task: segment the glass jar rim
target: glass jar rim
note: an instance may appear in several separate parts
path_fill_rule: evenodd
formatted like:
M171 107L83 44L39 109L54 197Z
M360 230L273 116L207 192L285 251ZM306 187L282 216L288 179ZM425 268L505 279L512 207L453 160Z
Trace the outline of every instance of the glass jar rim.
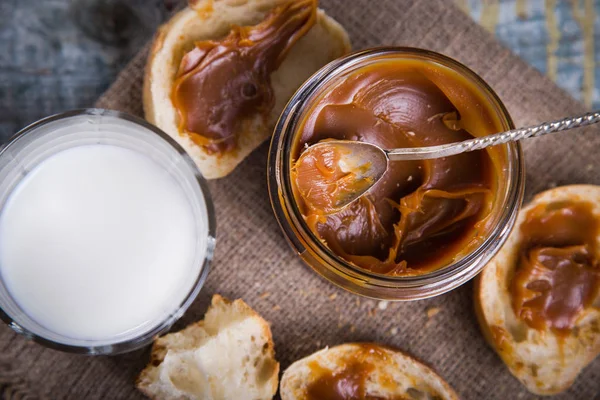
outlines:
M334 61L328 64L308 79L297 91L287 104L277 123L271 143L268 164L268 174L269 194L274 212L281 227L293 248L301 255L307 251L314 252L313 245L318 251L320 256L325 254L327 267L334 268L351 282L352 289L349 289L339 282L332 283L367 297L383 298L369 295L370 290L359 290L362 284L373 288L404 289L412 293L406 298L386 298L400 300L410 300L435 296L451 290L472 278L483 268L468 268L487 262L492 256L489 252L490 246L495 245L498 249L514 225L517 212L522 202L524 191L524 159L519 142L507 145L507 163L510 171L507 184L508 189L498 221L484 240L471 252L447 266L421 275L409 276L390 276L374 273L353 265L335 254L315 237L307 228L296 205L294 201L286 202L286 198L293 199L290 187L288 170L284 165L289 156L289 145L286 153L286 145L293 134L302 110L320 90L339 75L352 68L379 57L391 56L421 58L459 72L479 87L494 104L498 115L507 125L507 129L514 129L514 124L507 110L493 89L476 73L461 63L447 56L429 50L407 47L379 47L355 52ZM286 216L292 217L293 221L302 228L305 234L313 240L309 243L305 243L296 236L299 228L292 225ZM330 275L322 271L315 271L322 275Z
M20 130L7 141L0 150L0 156L11 149L17 143L35 130L48 124L76 117L88 116L97 117L107 117L126 121L140 127L149 133L156 136L177 154L193 174L193 179L202 197L206 210L206 247L204 256L195 281L186 295L174 310L162 321L148 330L142 332L137 336L113 343L92 344L97 340L80 340L84 342L89 342L89 345L76 345L55 341L39 335L21 326L17 320L9 315L6 311L0 308L0 319L16 332L46 347L65 352L89 355L114 355L132 351L140 348L152 342L155 338L164 333L176 322L191 305L198 295L206 280L211 266L216 240L216 221L214 207L207 183L194 161L174 139L157 127L138 117L119 111L95 108L72 110L52 115L32 123Z

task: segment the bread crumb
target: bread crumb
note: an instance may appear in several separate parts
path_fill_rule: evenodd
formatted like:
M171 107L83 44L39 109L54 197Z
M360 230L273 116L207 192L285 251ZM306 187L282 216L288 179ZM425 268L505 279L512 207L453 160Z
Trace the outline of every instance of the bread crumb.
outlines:
M427 316L427 317L431 319L432 318L440 312L442 310L438 307L431 307L426 310Z
M395 328L391 328L390 333L392 335L396 335L398 333L398 329L394 327Z
M389 302L387 301L379 301L378 306L378 307L380 310L384 310L387 309Z
M355 332L356 328L354 325L351 325L350 328L350 333L351 333Z
M407 179L408 182L411 182L413 180L413 176L411 174Z
M265 299L270 296L270 293L269 292L266 292L262 293L259 297L259 299Z
M330 295L329 298L331 300L335 300L337 297L337 295L338 294L334 293Z
M229 301L218 295L214 295L202 321L193 323L176 333L170 333L157 339L150 355L150 362L137 378L135 386L150 398L158 399L191 398L192 393L186 390L202 387L204 381L211 383L211 389L225 398L237 398L236 393L247 393L249 398L273 398L278 380L273 340L269 324L242 300ZM244 376L239 378L228 371L206 370L189 369L188 365L204 357L211 358L222 354L226 355L225 365L229 368L239 367ZM246 363L247 354L255 354L254 363ZM182 392L175 379L186 384ZM237 390L229 391L227 386L232 386ZM205 398L199 395L192 398ZM240 347L245 350L239 352Z
M272 310L276 311L281 310L281 307L278 305L274 305L272 308Z
M411 131L407 131L407 134L411 136L415 136L415 132Z
M355 301L356 305L356 306L360 306L361 302L360 304L360 299L358 298L357 297Z
M593 163L592 165L591 163L586 166L586 171L592 171L594 168Z
M370 309L369 308L368 315L370 317L372 317L376 315L376 309L374 308Z

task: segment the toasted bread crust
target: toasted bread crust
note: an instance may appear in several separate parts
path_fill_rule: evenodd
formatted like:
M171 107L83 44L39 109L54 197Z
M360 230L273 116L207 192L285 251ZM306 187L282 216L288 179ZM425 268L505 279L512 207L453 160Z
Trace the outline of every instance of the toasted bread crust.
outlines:
M519 350L529 345L533 337L535 345L547 346L551 351L555 348L557 354L566 350L554 347L558 340L551 332L536 333L533 329L527 328L528 335L525 340L516 341L510 331L507 318L516 318L509 302L510 298L506 284L515 267L513 258L520 243L520 226L528 210L540 204L569 200L590 202L594 204L594 215L600 219L600 186L590 185L570 185L551 189L536 195L530 203L522 209L509 238L501 250L488 264L476 279L474 287L474 308L482 333L487 341L500 357L514 376L532 393L540 395L551 395L559 393L569 388L583 369L600 353L600 311L593 308L587 311L582 323L578 322L581 338L567 337L562 345L570 349L564 353L572 352L576 358L563 361L564 365L558 366L556 375L546 379L538 377L538 368L533 368L534 360L529 360L520 356ZM503 294L503 298L490 299L491 285ZM502 304L504 312L501 316L498 303ZM596 252L600 247L600 238L598 238ZM491 304L492 300L498 302ZM553 363L548 359L547 363Z

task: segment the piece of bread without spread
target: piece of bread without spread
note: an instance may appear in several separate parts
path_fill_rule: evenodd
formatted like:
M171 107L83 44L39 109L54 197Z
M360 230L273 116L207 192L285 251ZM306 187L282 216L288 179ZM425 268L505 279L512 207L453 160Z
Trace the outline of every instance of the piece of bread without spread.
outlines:
M458 399L457 395L449 385L431 369L404 353L374 344L351 343L324 349L293 363L284 373L281 381L280 392L282 400L309 400L333 397L341 391L348 398L407 399L434 400Z
M263 20L271 9L290 0L198 0L194 6L179 12L167 23L160 28L154 40L147 65L144 83L143 100L146 119L156 125L178 141L194 160L206 179L220 178L228 174L251 152L270 136L277 120L284 107L293 94L306 79L324 65L350 51L349 37L343 27L319 9L316 23L291 49L278 69L270 76L274 95L274 106L266 120L260 115L238 124L236 149L222 154L209 154L184 134L180 134L178 126L179 117L171 99L171 94L180 63L185 53L193 49L196 41L221 39L229 33L232 25L245 26L255 25Z
M543 395L555 394L568 388L583 368L593 360L600 352L600 297L577 318L574 329L565 337L557 336L553 331L532 329L523 321L518 318L513 309L510 287L517 262L517 256L522 238L521 226L528 212L537 205L573 201L583 201L593 204L592 213L600 219L600 186L586 185L573 185L551 189L536 196L531 203L520 211L515 227L501 250L489 263L476 280L475 289L475 309L484 336L506 364L512 374L517 378L533 393ZM596 241L596 255L600 244L600 237Z
M277 390L279 365L275 359L274 345L269 324L242 300L228 301L218 295L215 295L203 321L192 324L179 332L168 334L156 340L152 349L151 362L141 373L136 384L139 390L151 398L165 400L186 400L190 399L215 400L253 400L272 399Z

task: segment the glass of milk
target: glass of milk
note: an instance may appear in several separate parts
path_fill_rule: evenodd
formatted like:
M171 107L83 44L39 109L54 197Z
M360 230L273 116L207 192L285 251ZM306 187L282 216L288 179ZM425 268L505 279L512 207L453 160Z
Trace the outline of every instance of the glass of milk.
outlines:
M92 109L70 112L44 119L25 128L0 150L0 316L13 330L54 349L87 354L116 354L144 346L169 328L193 302L207 277L215 243L215 221L213 208L205 182L194 163L178 144L162 131L140 119L112 111Z

